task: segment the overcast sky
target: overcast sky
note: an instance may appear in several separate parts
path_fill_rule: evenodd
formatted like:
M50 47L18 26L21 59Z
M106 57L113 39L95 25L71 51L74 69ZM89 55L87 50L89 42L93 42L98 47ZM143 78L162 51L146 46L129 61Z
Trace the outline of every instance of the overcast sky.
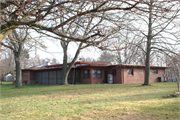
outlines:
M44 40L45 42L45 44L47 48L46 50L38 49L37 50L37 55L39 55L41 59L50 58L56 58L61 64L63 61L63 51L59 41L55 42L54 40L54 42L49 40ZM79 56L80 58L80 56L84 56L85 58L90 57L96 59L100 56L101 51L94 47L89 47L87 48L82 50ZM77 47L77 45L76 45L72 43L73 44L69 44L68 51L68 55L70 55L70 57L73 57L75 54ZM35 56L35 52L34 47L33 49L30 53L30 57L34 57Z

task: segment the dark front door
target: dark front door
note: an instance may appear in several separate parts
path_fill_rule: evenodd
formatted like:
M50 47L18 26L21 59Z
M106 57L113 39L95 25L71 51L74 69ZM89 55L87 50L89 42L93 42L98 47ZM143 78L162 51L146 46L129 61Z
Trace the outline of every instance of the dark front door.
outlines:
M108 82L107 77L108 71L106 70L104 70L104 83L107 83Z

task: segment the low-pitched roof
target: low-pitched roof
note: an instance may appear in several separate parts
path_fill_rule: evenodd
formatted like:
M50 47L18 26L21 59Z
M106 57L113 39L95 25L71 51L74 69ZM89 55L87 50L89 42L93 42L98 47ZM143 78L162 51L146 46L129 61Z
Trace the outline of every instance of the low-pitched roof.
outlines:
M109 63L97 62L91 62L77 61L79 62L75 62L73 67L72 68L88 67L117 67L126 68L124 67L131 68L145 68L145 65L137 65L121 64L113 65L109 65ZM38 67L40 66L26 69L21 69L25 71L26 70L36 71L41 70L57 69L58 69L62 68L63 64L56 64L54 65L49 65ZM165 69L170 67L154 66L150 66L150 68L153 68L156 69L154 68ZM70 63L66 64L69 65L70 65Z
M97 67L105 67L109 66L109 63L95 62L91 62L77 61L79 62L75 62L73 67L72 68L86 67L84 66L88 67L86 66ZM57 69L62 68L63 64L57 64L53 65L49 65L38 67L33 67L25 69L21 69L25 71L26 70L44 70L53 69ZM70 65L70 63L67 63L67 65Z
M124 64L119 64L115 65L111 65L109 66L116 67L120 67L125 68L123 67L132 68L145 68L145 65L138 65ZM153 69L157 68L161 68L164 69L169 68L171 67L161 66L150 66L150 68L155 68Z

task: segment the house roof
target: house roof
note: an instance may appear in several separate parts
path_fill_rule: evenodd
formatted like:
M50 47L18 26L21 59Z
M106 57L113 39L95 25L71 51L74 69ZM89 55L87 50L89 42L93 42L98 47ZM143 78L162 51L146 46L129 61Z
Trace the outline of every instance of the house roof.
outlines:
M110 66L115 67L119 67L126 68L124 67L131 68L145 68L145 65L137 65L123 64L119 64L115 65L110 65ZM150 68L155 68L153 69L157 68L161 68L164 69L169 68L171 67L161 66L150 66Z
M91 67L106 67L110 64L109 63L95 62L91 62L77 61L79 62L75 62L73 67L71 68L77 68L90 66ZM54 65L49 65L38 67L33 67L25 69L21 69L24 71L29 70L35 71L33 70L44 70L53 69L57 69L62 68L63 64L56 64ZM70 65L70 63L67 63L67 65Z
M75 68L90 67L117 67L126 68L124 67L129 68L145 68L145 65L135 65L121 64L113 65L109 65L109 63L95 62L91 62L77 61L79 62L75 62L73 67L71 68ZM21 69L24 71L28 70L33 71L43 70L56 69L61 69L63 65L64 64L58 64L54 65L49 65L43 66L33 67L26 69ZM149 68L157 68L161 69L170 68L168 67L156 66L152 66ZM69 65L70 65L70 63L66 64Z
M103 66L107 66L110 64L108 63L94 62L89 62L79 61L74 63L75 67L77 65L94 65ZM64 65L62 64L57 64L55 65L49 65L44 67L60 67ZM67 63L67 65L70 65L70 63Z

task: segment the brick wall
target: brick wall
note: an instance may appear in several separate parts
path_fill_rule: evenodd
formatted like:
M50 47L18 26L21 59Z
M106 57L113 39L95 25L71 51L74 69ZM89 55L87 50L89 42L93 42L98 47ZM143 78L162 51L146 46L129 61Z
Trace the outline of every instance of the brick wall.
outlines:
M163 75L165 74L165 70L163 69L156 69L158 70L158 74L152 73L150 73L150 83L153 82L159 82L158 77L162 77L162 80L165 81L165 77Z
M79 69L79 73L80 77L79 76L80 80L79 80L81 84L91 84L91 77L89 78L84 78L83 73L83 72L85 69ZM85 68L87 69L85 70L89 69L91 68Z
M22 82L25 83L30 83L27 81L30 81L30 71L22 71Z
M89 68L91 67L87 68L89 67L81 69L80 70L80 83L85 84L94 84L101 83L102 85L104 78L105 80L104 75L105 77L104 73L104 70L106 69L100 68ZM101 78L93 78L93 70L101 70ZM90 70L91 72L90 78L84 78L83 74L84 70Z
M121 78L122 74L121 76L122 73L120 68L115 68L116 72L116 75L113 75L113 83L117 83L122 84L122 79ZM111 70L112 72L112 69Z
M123 68L124 70L124 78L123 76L124 80L124 84L129 83L144 83L145 71L143 68ZM150 71L150 83L155 82L159 82L158 77L162 77L163 79L161 80L165 81L165 78L162 76L165 74L165 70L163 69L157 69L158 71L158 73L151 73ZM128 75L127 72L128 69L133 69L133 75Z
M138 68L123 68L124 70L124 84L129 83L143 83L144 81L144 69ZM128 75L127 72L128 69L133 69L133 75Z

